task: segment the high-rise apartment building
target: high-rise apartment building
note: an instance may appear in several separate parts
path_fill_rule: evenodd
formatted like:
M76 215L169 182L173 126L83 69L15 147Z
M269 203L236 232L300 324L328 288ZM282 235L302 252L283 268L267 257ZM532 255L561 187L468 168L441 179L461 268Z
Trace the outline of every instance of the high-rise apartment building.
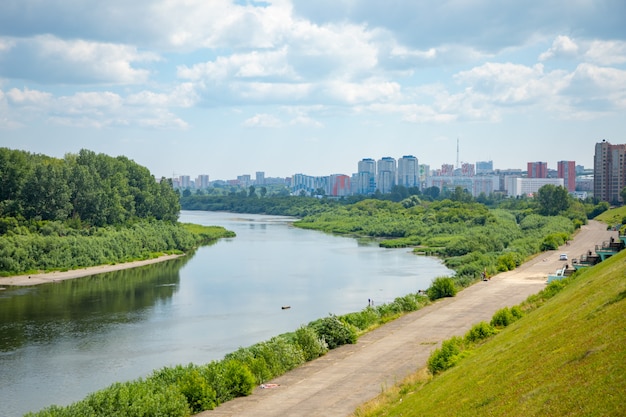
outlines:
M557 164L557 177L564 179L564 185L568 192L574 192L576 189L576 166L575 161L559 161Z
M377 179L376 184L379 191L384 194L391 192L392 187L396 185L396 160L391 157L384 157L377 161Z
M489 174L493 173L493 161L477 161L476 164L476 174L478 175Z
M376 160L369 158L365 158L358 162L358 170L356 178L357 183L356 190L357 194L364 194L368 195L374 193L376 189Z
M404 156L398 160L397 169L397 181L398 185L403 186L407 188L415 187L419 187L419 167L417 158L411 155L406 155L408 156Z
M605 201L611 203L625 203L620 195L621 190L626 186L626 144L613 145L605 140L595 145L594 166L594 197L601 201Z
M258 185L265 185L265 172L259 171L258 170L255 174L255 184Z
M527 162L527 178L547 178L548 174L547 163L545 162Z
M209 175L204 174L200 174L196 179L196 184L195 184L197 189L205 189L209 188Z
M471 177L475 176L475 168L474 164L467 163L463 163L461 166L461 174L462 176Z

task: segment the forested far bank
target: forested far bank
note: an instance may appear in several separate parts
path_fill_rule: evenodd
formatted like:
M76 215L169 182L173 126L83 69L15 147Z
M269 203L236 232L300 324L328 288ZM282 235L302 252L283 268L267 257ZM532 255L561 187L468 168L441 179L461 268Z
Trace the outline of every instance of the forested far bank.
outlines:
M121 224L138 219L149 219L177 221L180 210L179 197L169 180L156 181L148 169L123 156L113 157L83 149L77 154L68 154L62 159L16 150L0 148L0 217L34 220L74 221L89 226L100 226ZM0 223L0 233L6 233L6 226Z
M475 198L460 188L439 194L403 189L395 186L393 192L385 195L357 196L336 199L321 197L267 195L262 197L253 192L232 192L220 195L187 194L181 198L181 207L191 210L215 210L296 216L301 219L293 224L298 227L345 235L381 238L380 245L387 248L412 247L416 253L442 257L447 268L457 271L455 279L458 286L466 286L484 274L490 275L514 269L530 257L543 251L556 249L570 239L575 230L597 215L608 209L608 204L591 200L578 200L569 195L563 187L549 185L541 188L536 197L504 198L493 196Z
M125 157L112 157L83 149L77 154L68 154L62 159L0 147L0 277L44 271L66 270L155 258L162 254L183 253L223 237L230 237L235 235L221 227L205 227L193 225L182 225L177 222L180 210L179 196L168 179L157 181L146 168Z

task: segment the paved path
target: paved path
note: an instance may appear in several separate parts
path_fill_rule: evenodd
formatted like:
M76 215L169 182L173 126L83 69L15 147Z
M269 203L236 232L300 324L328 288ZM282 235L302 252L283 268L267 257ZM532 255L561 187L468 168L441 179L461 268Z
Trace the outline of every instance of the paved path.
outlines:
M545 287L547 276L563 266L563 262L558 260L560 253L567 253L570 260L594 249L595 245L609 240L610 236L616 236L616 232L608 232L605 225L597 222L591 222L580 231L572 242L556 251L545 252L515 270L497 275L487 282L480 282L460 292L456 297L441 300L430 306L389 323L359 338L358 343L341 347L316 360L271 381L280 386L270 389L257 388L251 396L239 398L221 405L214 410L204 412L198 415L203 417L234 416L243 417L348 416L360 405L380 394L382 390L402 380L408 375L425 366L431 351L439 345L441 341L456 335L462 336L472 325L481 321L489 321L495 311L503 307L515 305Z

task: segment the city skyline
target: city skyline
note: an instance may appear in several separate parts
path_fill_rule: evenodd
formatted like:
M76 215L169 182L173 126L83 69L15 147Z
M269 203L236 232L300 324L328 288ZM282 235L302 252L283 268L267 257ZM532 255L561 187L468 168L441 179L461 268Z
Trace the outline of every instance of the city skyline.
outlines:
M173 173L208 174L213 178L230 178L263 170L268 177L286 177L302 171L314 176L355 172L355 161L369 157L413 155L434 167L456 162L456 147L460 141L460 162L494 161L494 169L523 168L527 162L541 160L553 168L561 159L592 167L595 143L605 139L613 143L626 142L626 34L623 23L626 7L623 0L501 2L494 0L401 1L323 0L316 2L301 0L167 0L108 1L26 0L0 3L0 146L58 157L84 149L113 156L123 155L148 168L157 177L171 177Z

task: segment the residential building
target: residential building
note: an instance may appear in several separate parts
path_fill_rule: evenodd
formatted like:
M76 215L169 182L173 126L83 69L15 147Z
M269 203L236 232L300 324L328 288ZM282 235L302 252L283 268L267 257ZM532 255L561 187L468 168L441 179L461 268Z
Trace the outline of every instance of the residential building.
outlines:
M492 174L494 170L493 167L493 161L478 161L475 166L476 168L476 174L479 175Z
M358 162L358 171L356 175L356 194L362 194L368 195L374 193L376 189L376 160L369 158L365 158Z
M547 178L548 174L547 163L545 162L527 162L527 178Z
M419 187L419 170L418 159L412 155L404 156L398 160L397 169L397 181L398 185L406 187L406 188Z
M196 179L196 183L195 184L197 189L205 189L209 188L209 183L210 185L209 179L209 175L204 174L200 174Z
M473 164L467 163L463 163L461 166L461 176L471 177L475 176L475 165Z
M557 177L564 179L565 188L567 188L568 192L572 192L576 191L576 166L575 161L559 161L557 164Z
M330 175L328 183L329 188L326 193L327 195L339 197L342 196L348 196L351 190L350 181L350 177L346 175L342 174L334 174Z
M377 188L381 193L386 194L391 192L392 187L396 185L396 159L389 157L384 157L377 161L377 179L376 184Z
M542 187L549 184L557 186L564 186L564 180L561 178L531 178L511 177L507 177L505 181L505 188L507 195L512 197L529 196L534 196L538 191Z
M266 184L265 177L265 173L261 171L257 171L255 175L255 184L258 185L264 185Z
M620 193L623 188L626 187L626 144L621 144L613 145L605 140L595 145L594 168L594 197L601 201L605 201L613 204L618 203L624 203Z

